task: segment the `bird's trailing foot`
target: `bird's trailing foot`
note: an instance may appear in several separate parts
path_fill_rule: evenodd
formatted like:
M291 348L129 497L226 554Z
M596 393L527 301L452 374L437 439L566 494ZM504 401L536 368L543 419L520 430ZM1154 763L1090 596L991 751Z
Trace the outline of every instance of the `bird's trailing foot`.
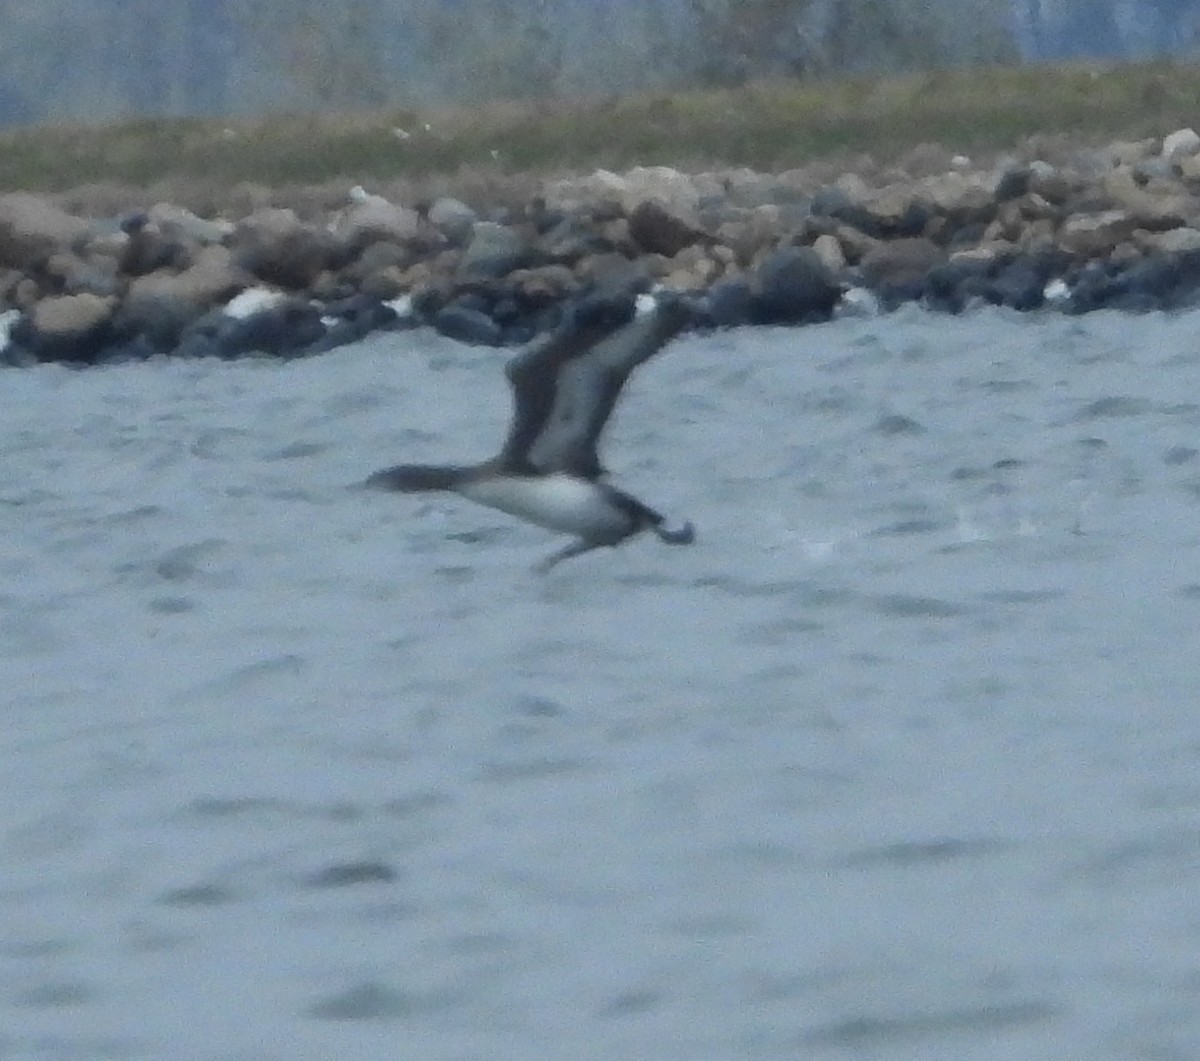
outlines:
M653 527L654 532L663 543L671 545L683 545L692 544L695 540L695 527L691 521L686 521L682 527L674 530L658 525Z

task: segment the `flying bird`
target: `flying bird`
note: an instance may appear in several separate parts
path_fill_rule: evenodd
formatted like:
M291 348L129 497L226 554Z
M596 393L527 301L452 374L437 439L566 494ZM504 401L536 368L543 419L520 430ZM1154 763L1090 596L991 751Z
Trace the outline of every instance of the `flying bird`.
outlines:
M568 310L560 326L507 363L506 374L513 392L513 415L505 442L497 456L475 465L400 465L376 472L365 481L367 486L402 492L449 491L548 529L573 535L576 539L535 567L544 574L561 561L604 546L613 546L646 529L668 545L690 544L696 535L691 521L670 530L663 515L610 483L596 453L599 440L629 374L673 339L695 313L683 297L668 295L637 300L646 304L644 311L635 312L635 299L629 294L600 293L584 297Z

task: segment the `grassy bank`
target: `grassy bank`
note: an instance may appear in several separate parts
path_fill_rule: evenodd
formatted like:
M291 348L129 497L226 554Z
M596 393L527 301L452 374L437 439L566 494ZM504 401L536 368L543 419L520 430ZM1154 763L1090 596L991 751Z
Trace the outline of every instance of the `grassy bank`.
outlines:
M939 142L958 151L1002 149L1034 133L1067 133L1084 140L1151 135L1200 121L1200 66L1158 63L1115 66L1017 67L933 72L897 78L761 85L734 90L703 90L579 103L497 104L471 110L392 109L348 115L309 115L238 121L146 120L108 127L39 127L0 134L0 188L54 191L100 182L140 185L195 176L218 186L250 181L262 184L316 184L342 177L357 181L414 178L483 167L507 171L621 168L639 164L728 165L778 170L821 158L865 151L887 159L920 142Z

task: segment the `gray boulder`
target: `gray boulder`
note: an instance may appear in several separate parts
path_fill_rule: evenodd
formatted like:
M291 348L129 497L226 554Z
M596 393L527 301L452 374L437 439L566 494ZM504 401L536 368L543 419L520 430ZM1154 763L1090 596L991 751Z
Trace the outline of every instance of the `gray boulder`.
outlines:
M754 272L751 283L754 322L762 324L804 323L828 319L841 296L842 288L832 272L812 247L782 247L769 253Z
M473 279L498 279L517 269L530 264L531 248L524 235L514 229L493 222L477 221L472 227L470 241L464 251L459 264L460 276Z
M465 245L471 236L474 224L477 220L477 214L473 209L456 198L445 196L437 199L430 206L427 215L429 222L436 228L454 245Z

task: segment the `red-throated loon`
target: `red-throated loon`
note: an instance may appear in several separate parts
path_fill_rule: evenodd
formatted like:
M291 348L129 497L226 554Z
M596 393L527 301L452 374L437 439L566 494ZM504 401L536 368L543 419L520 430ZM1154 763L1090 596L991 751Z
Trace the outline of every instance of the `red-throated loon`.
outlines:
M690 544L696 535L690 521L674 531L666 528L664 516L609 483L597 455L597 443L628 375L672 339L694 314L682 297L666 295L653 301L653 307L635 315L632 295L592 295L578 301L553 333L512 359L505 369L513 391L514 413L504 445L497 457L473 466L401 465L373 473L365 485L403 492L448 490L551 530L572 534L578 538L536 567L544 573L563 560L603 546L613 546L643 530L652 530L665 544Z

